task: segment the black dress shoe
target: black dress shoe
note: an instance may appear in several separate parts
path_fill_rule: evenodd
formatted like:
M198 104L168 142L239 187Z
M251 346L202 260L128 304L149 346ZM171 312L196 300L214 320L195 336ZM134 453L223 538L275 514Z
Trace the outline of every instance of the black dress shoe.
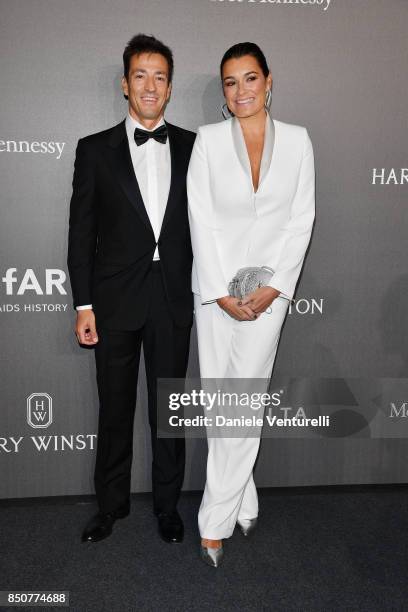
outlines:
M129 508L122 508L110 513L99 513L92 517L86 526L81 538L82 542L96 542L102 540L111 535L113 526L116 520L128 516L129 512Z
M160 537L167 543L179 543L183 541L184 533L184 526L182 520L177 511L170 513L161 512L157 515L158 517L158 524Z

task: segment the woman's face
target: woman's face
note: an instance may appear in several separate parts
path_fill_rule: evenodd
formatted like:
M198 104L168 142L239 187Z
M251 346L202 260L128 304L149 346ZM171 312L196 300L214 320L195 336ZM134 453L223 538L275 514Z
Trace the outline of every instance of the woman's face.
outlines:
M271 89L272 83L272 78L270 74L265 77L259 64L255 57L248 55L238 58L233 58L226 61L223 67L222 74L222 80L223 90L227 105L230 111L239 118L243 118L252 116L263 111L265 104L266 96L266 92Z

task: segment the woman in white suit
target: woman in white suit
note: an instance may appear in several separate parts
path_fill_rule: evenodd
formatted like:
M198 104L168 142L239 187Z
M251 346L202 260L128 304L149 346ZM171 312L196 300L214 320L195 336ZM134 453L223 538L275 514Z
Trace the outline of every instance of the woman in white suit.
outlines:
M294 293L310 238L315 214L315 178L312 145L306 128L271 119L268 112L272 83L272 78L264 55L255 43L241 43L229 48L221 62L222 85L230 118L223 122L200 127L192 153L187 180L190 226L194 259L192 279L195 307L201 377L223 379L245 378L270 379L282 325ZM230 537L237 523L244 536L255 528L258 514L258 500L252 473L259 447L259 437L208 437L207 479L198 518L201 537L201 555L204 561L215 567L219 565L223 556L222 540ZM228 285L238 269L248 266L268 266L275 271L267 285L257 289L242 300L229 296Z

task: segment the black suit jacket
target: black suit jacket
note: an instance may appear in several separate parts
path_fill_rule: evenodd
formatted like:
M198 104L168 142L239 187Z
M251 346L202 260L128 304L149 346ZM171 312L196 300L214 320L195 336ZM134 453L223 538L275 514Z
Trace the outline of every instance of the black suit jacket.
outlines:
M77 146L70 213L68 247L68 266L73 294L74 306L92 304L96 318L96 324L112 329L136 329L143 325L149 306L148 275L156 245L156 240L141 195L132 163L124 120L123 121L115 127L80 139ZM178 326L186 326L192 323L193 305L191 286L192 254L187 209L186 174L195 137L194 133L167 123L171 162L171 185L158 244L165 290L174 321Z

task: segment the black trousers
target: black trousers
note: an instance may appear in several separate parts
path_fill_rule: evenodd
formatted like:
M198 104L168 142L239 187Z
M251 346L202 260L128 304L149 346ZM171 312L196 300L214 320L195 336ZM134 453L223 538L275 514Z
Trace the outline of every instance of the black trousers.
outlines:
M98 391L100 404L97 449L95 472L95 488L99 506L101 512L111 512L129 504L130 494L134 420L140 352L143 345L147 383L149 420L151 431L152 453L152 478L153 506L155 513L175 511L184 477L185 455L185 439L157 438L157 378L185 378L187 366L191 326L177 327L171 317L165 295L159 262L153 262L149 282L150 301L145 324L137 330L120 331L97 328L99 340L95 348Z

